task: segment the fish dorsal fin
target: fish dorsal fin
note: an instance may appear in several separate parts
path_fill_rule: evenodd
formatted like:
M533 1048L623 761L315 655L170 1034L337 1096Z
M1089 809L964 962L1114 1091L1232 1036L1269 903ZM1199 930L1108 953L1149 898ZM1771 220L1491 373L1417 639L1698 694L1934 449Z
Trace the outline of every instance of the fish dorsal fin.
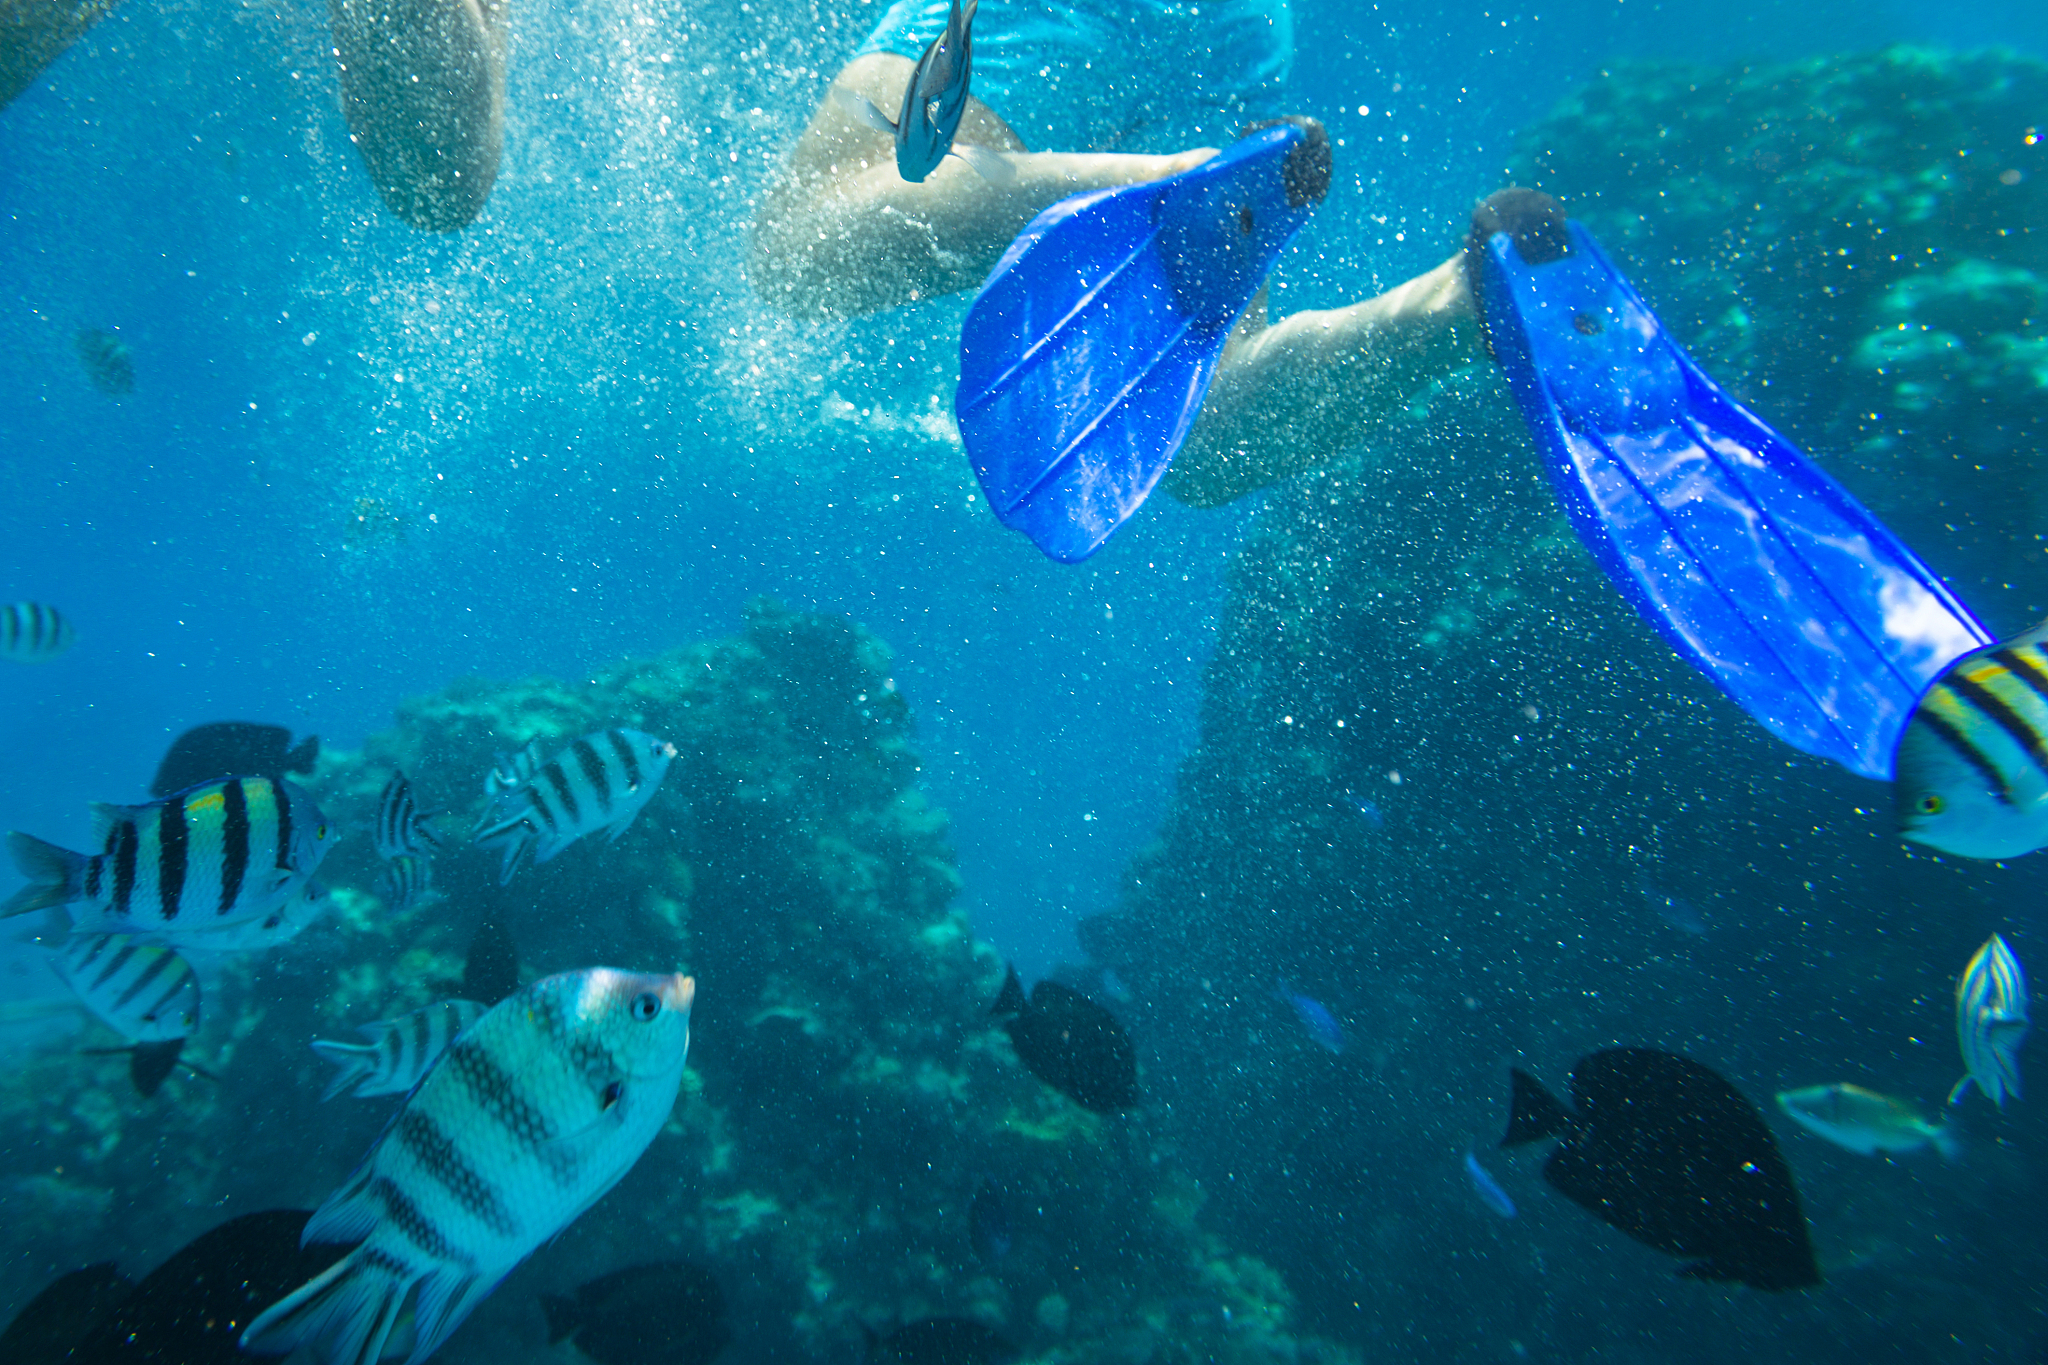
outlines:
M1500 1145L1506 1147L1521 1145L1564 1133L1572 1126L1572 1116L1539 1082L1518 1068L1511 1068L1512 1088L1512 1107L1508 1129Z
M103 851L112 832L121 824L133 819L141 807L130 807L107 803L94 802L90 804L91 825L90 848L94 854Z
M897 134L898 124L866 97L843 86L835 84L831 88L831 94L836 103L857 121L893 138Z
M1006 978L998 999L989 1013L994 1016L1021 1015L1026 1011L1028 1004L1022 985L1014 966L1009 965Z

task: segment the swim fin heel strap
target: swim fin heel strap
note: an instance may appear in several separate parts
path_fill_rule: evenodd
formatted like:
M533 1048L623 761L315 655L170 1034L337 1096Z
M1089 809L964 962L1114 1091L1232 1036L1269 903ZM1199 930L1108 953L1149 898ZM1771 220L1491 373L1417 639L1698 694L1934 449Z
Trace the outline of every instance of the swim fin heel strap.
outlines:
M1950 661L1992 638L1936 576L1876 518L1776 431L1721 390L1672 338L1579 222L1569 222L1569 249L1536 265L1525 262L1505 231L1485 240L1478 264L1487 335L1575 530L1623 595L1695 666L1767 729L1801 750L1834 760L1860 775L1889 780L1896 742L1922 692Z
M1212 159L1170 179L1075 196L1045 209L1017 238L986 280L963 325L957 412L962 439L994 513L1054 559L1074 563L1093 553L1150 495L1194 423L1229 332L1328 186L1327 138L1307 121L1286 121L1255 130Z

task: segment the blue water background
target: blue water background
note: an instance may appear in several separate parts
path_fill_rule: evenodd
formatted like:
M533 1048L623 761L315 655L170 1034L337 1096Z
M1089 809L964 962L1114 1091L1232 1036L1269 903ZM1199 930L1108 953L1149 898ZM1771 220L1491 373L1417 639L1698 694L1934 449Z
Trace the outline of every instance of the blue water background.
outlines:
M945 427L961 298L843 325L794 324L764 311L740 278L750 202L878 6L517 4L504 169L486 214L460 237L426 237L384 215L346 140L322 7L166 2L121 7L0 117L0 596L58 603L78 623L80 645L52 666L0 669L0 824L79 846L90 800L138 800L164 744L186 725L229 716L278 721L348 746L387 724L394 702L464 674L581 676L628 656L731 632L752 595L858 618L888 639L920 729L930 793L953 816L974 924L1033 974L1073 952L1071 922L1110 903L1127 859L1151 837L1189 743L1227 562L1258 502L1194 514L1161 497L1089 565L1057 568L992 522ZM2048 47L2048 12L2033 4L1589 3L1531 11L1475 2L1405 7L1300 0L1294 106L1324 119L1339 142L1336 190L1283 269L1274 309L1333 304L1391 284L1449 253L1471 198L1496 186L1516 130L1614 57L1778 58L1906 41ZM137 391L118 404L90 389L70 347L79 326L112 328L133 349Z

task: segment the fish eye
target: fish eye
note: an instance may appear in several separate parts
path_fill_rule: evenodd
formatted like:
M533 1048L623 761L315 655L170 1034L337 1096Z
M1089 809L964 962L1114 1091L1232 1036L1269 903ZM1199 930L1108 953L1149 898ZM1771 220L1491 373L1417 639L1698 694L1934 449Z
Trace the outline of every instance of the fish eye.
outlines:
M1945 809L1945 801L1939 794L1930 793L1922 796L1916 804L1918 811L1926 815L1938 815Z
M316 840L324 840L327 833L327 827L323 824L315 828L315 835Z
M616 1105L623 1096L623 1084L618 1081L612 1081L605 1089L601 1097L601 1108L607 1110Z
M631 1015L637 1021L646 1022L655 1018L661 1010L661 1004L657 996L650 992L643 992L636 996L631 1004Z

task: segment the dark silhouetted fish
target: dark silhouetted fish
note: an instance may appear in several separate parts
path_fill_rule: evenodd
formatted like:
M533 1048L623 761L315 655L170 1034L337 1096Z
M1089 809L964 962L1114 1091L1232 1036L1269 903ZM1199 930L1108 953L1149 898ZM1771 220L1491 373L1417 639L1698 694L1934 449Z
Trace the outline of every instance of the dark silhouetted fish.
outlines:
M1003 1025L1024 1065L1043 1081L1091 1110L1107 1113L1126 1108L1138 1099L1134 1049L1122 1027L1110 1012L1067 987L1051 981L1039 982L1027 1003L1020 979L1012 966L992 1014L1005 1017Z
M67 1274L52 1282L31 1300L0 1335L0 1361L10 1365L64 1365L74 1345L135 1289L134 1283L120 1274L113 1262L102 1262Z
M467 952L461 986L462 996L490 1007L519 989L519 963L515 943L508 932L496 918L486 918L476 931Z
M199 725L178 736L164 756L150 788L155 796L164 797L202 783L238 776L262 776L281 781L286 774L304 774L312 772L320 751L318 736L309 736L294 748L288 728L267 724L231 721Z
M871 1342L867 1357L868 1365L1001 1365L1018 1355L1014 1347L991 1329L973 1320L955 1317L934 1317L905 1325L884 1338Z
M970 1203L969 1213L970 1237L976 1255L987 1264L994 1265L1006 1258L1014 1242L1007 1210L999 1189L992 1181L984 1181Z
M101 393L118 398L132 393L135 386L135 375L131 351L125 343L109 332L96 328L81 328L74 334L74 348L90 382Z
M158 1267L81 1341L66 1365L244 1365L250 1358L239 1351L236 1339L254 1316L304 1281L322 1272L348 1251L345 1246L318 1244L300 1247L300 1236L311 1211L271 1210L233 1218L199 1237Z
M658 1361L666 1365L709 1365L731 1341L723 1295L715 1278L706 1269L686 1262L664 1262L632 1266L588 1282L568 1296L541 1295L551 1346L571 1337L583 1354L602 1365L634 1365Z
M1738 1281L1762 1290L1781 1291L1815 1286L1821 1280L1793 1179L1759 1110L1718 1074L1681 1056L1648 1049L1612 1049L1586 1056L1574 1069L1570 1087L1579 1112L1573 1115L1528 1074L1513 1069L1513 1109L1504 1147L1556 1136L1564 1138L1543 1169L1548 1183L1610 1225L1661 1252L1692 1259L1679 1273L1710 1281Z
M177 1038L159 1042L141 1043L118 1047L81 1049L82 1055L112 1055L125 1054L129 1056L131 1082L140 1096L151 1099L174 1069L181 1064L199 1077L218 1082L218 1077L181 1057L185 1039Z

